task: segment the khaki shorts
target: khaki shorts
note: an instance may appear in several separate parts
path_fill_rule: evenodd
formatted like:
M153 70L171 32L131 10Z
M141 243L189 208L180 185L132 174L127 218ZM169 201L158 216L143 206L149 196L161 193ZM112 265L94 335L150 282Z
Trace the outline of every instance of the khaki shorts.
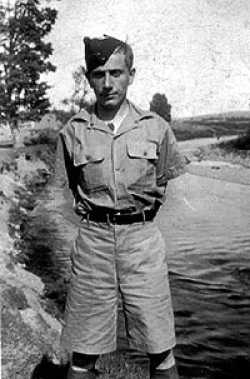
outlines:
M72 275L66 304L65 323L62 334L62 347L70 353L74 351L87 354L102 354L116 350L117 344L117 323L119 291L121 295L125 317L127 338L131 348L150 353L158 353L172 348L175 344L174 320L169 285L165 243L155 222L137 223L126 225L108 225L103 223L89 222L84 221L80 228L72 252Z

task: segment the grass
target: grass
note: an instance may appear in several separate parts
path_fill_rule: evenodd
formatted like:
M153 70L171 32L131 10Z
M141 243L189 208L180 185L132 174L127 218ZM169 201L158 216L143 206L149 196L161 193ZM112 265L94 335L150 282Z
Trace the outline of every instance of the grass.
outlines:
M250 112L230 112L226 114L222 114L202 116L184 119L174 120L172 123L172 127L176 136L177 140L188 140L196 138L205 138L214 137L218 138L218 144L203 146L197 149L193 154L199 160L213 160L224 161L250 168ZM231 135L238 135L238 138L227 142L220 142L219 138L222 136L229 136Z
M248 168L250 168L250 134L248 135L242 136L234 140L220 143L216 145L204 146L200 147L194 154L199 160L213 160L224 161L235 164L238 164Z
M196 138L219 137L223 135L243 135L250 131L250 115L248 118L244 117L223 116L217 115L215 116L197 117L186 119L177 119L172 121L172 127L178 140L186 140Z
M148 369L147 365L143 362L133 362L133 360L128 358L125 353L119 352L112 353L103 356L99 359L98 366L102 374L99 379L145 379L149 378Z

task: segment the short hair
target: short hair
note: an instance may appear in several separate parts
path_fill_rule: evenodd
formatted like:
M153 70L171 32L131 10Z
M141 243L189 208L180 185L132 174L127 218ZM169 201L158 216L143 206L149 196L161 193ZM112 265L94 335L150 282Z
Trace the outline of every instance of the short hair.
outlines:
M134 54L132 48L129 44L125 43L126 44L117 47L113 53L113 54L120 53L124 54L125 56L125 62L127 66L128 69L131 70L133 66L134 60Z

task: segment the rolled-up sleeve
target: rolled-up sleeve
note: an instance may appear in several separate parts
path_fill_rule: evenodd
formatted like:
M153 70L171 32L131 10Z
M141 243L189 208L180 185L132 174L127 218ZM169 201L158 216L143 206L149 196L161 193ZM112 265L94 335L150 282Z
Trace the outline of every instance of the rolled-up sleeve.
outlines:
M172 130L170 126L167 123L165 133L159 149L159 156L156 169L157 179L157 185L161 186L166 185L169 180L173 179L182 174L185 173L186 160L184 156L180 152L177 145L176 139Z

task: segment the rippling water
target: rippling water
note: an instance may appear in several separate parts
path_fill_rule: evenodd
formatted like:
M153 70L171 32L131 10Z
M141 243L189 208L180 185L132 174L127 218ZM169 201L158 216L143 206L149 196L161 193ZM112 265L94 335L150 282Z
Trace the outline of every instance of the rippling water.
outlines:
M190 175L185 175L171 182L168 188L166 204L158 216L158 222L166 241L172 292L176 321L177 345L176 354L182 378L220 379L250 379L250 186L236 184ZM34 213L32 221L29 225L29 238L36 253L32 265L39 274L46 269L46 274L57 280L67 271L68 253L76 231L75 225L76 219L62 199L61 193L49 190L44 197L51 196L45 210L38 207ZM56 206L58 213L54 212Z
M183 378L250 378L250 186L241 185L190 175L185 175L172 182L168 189L168 200L159 217L159 224L168 246L169 265L173 299L176 317L176 328L178 345L176 351Z

